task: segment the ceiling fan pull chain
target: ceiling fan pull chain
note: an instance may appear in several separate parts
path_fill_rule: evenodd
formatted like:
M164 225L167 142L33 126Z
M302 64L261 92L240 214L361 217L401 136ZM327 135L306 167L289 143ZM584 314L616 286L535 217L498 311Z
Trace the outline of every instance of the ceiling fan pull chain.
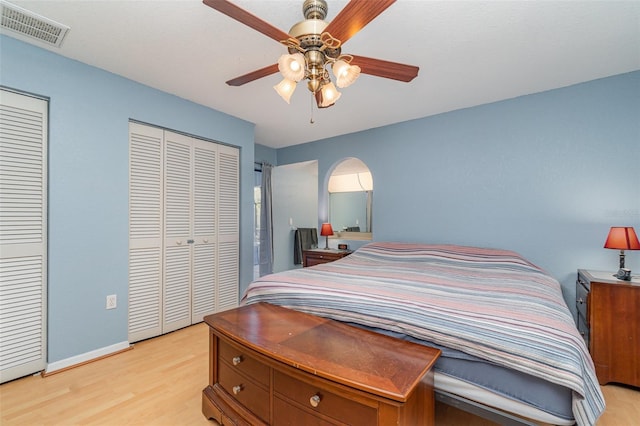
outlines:
M313 118L314 109L313 108L313 103L315 99L315 97L313 93L310 98L310 108L311 106L310 115L310 124L314 124L315 122Z

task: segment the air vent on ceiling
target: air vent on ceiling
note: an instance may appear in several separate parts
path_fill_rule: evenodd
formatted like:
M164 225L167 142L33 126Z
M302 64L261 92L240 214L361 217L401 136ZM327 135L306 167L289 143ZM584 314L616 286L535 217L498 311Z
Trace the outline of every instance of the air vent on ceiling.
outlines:
M0 0L1 18L1 22L0 26L13 32L31 39L35 39L57 47L61 46L62 42L70 27L64 25L25 9L10 3L4 0Z

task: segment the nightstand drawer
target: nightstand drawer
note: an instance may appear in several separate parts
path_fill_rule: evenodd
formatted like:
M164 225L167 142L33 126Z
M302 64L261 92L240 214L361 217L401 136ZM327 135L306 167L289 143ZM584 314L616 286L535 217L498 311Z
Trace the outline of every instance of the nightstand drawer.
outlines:
M579 332L583 338L587 347L588 349L589 347L590 339L590 331L585 318L583 317L581 313L578 313L578 317L577 326Z
M352 252L347 250L323 249L315 249L311 250L303 250L303 266L308 267L331 262L338 260L352 253Z
M281 396L284 400L288 400L294 402L296 406L304 407L306 411L320 413L338 420L346 424L351 424L374 425L377 423L377 408L358 403L346 395L342 396L311 384L302 381L278 371L274 371L274 393ZM313 397L316 401L311 401Z
M584 282L579 277L576 283L576 306L578 313L583 317L581 318L586 319L586 323L588 326L588 302L589 292Z
M307 267L315 266L315 265L327 263L336 259L332 259L324 258L321 256L307 256L305 260L304 266Z

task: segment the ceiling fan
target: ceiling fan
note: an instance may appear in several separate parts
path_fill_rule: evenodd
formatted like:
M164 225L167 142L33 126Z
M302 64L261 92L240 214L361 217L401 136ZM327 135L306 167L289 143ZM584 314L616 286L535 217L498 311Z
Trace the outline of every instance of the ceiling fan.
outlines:
M333 105L341 95L331 80L327 67L331 67L338 87L343 88L354 82L361 73L406 82L410 82L418 75L419 67L361 56L342 54L341 46L397 0L351 0L330 23L324 21L328 10L326 0L305 0L303 4L304 20L294 25L287 33L275 27L227 0L203 0L204 4L244 24L286 46L289 53L281 56L277 63L254 71L227 81L227 85L240 86L280 71L285 79L274 88L288 104L297 83L303 79L307 80L307 87L313 95L319 108L325 108Z

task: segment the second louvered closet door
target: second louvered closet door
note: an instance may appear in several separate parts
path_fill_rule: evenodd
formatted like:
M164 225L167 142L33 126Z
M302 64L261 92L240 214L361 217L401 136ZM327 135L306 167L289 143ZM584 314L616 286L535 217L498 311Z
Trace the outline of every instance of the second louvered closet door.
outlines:
M237 149L220 145L218 153L219 159L218 163L220 172L219 176L218 219L218 272L216 310L220 311L235 307L238 303L238 289L239 263L234 260L239 259L239 217L238 212L239 198L239 182L238 178L239 158Z
M216 291L218 264L217 224L218 210L217 189L218 177L220 170L217 163L218 151L211 149L211 144L203 141L195 141L193 157L194 161L193 168L194 175L193 186L193 241L193 281L192 310L191 315L193 323L202 321L205 316L216 312L216 304L217 296ZM237 302L237 285L236 287L236 306ZM236 203L236 215L238 209Z
M191 317L192 248L193 244L192 231L193 214L192 177L193 151L191 138L165 131L165 151L164 246L163 328L163 332L169 332L192 324Z

